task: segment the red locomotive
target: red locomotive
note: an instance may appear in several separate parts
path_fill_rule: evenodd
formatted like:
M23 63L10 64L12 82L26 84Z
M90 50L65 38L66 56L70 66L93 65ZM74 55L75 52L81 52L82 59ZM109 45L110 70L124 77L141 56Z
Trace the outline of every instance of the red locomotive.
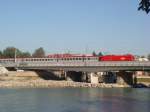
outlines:
M135 59L135 57L133 55L129 54L125 55L109 55L101 56L99 57L99 61L134 61Z

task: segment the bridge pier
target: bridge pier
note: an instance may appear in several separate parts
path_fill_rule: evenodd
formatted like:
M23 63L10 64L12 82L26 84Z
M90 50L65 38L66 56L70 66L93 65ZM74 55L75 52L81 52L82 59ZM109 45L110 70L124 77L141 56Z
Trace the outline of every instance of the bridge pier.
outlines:
M66 72L65 73L65 79L68 81L81 81L82 72L68 71Z
M116 73L114 72L109 72L111 71L107 72L103 72L103 75L101 77L101 82L108 83L116 83Z
M68 71L66 72L65 73L65 79L68 81L73 81L86 82L95 83L99 83L99 77L97 73L92 72L86 73L88 72L78 72L72 71Z
M120 71L116 73L117 77L117 83L120 85L133 85L133 73L131 72Z
M87 73L86 72L82 72L81 77L81 82L87 82Z
M93 83L97 83L95 84L99 83L99 78L97 73L91 72L89 74L88 72L88 77L87 82Z

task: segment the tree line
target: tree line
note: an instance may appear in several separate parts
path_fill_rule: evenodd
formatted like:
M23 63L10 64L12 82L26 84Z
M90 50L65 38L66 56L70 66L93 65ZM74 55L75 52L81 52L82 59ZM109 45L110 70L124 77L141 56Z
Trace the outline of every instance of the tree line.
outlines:
M37 58L41 58L45 57L45 51L42 47L35 49L35 50L31 55L31 53L27 51L28 52L24 52L17 48L13 47L8 47L6 48L2 51L0 51L0 58L16 58L14 57L21 58L32 58L30 57Z
M35 50L31 55L31 53L27 51L28 52L24 52L17 48L13 47L9 47L5 48L2 52L2 50L0 50L0 58L16 58L14 57L19 58L42 58L46 57L46 54L44 48L41 47L36 49ZM96 53L94 50L92 53L93 56L103 56L103 53L102 52ZM150 61L150 54L146 55L148 56L137 56L143 58L148 58Z

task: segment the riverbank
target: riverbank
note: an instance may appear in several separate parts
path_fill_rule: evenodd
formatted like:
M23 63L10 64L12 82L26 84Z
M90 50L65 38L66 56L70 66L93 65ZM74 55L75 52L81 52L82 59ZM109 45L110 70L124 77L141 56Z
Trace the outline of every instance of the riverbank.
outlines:
M114 84L110 84L100 83L96 84L84 82L78 82L62 80L54 80L50 79L49 74L47 74L44 72L27 71L18 72L14 71L10 71L5 74L1 74L0 77L0 88L50 88L59 87L63 88L68 87L78 88L82 87L87 88L105 88L122 87L129 87L129 86ZM45 78L48 77L47 79ZM44 77L45 76L47 77Z
M93 87L98 88L106 88L121 87L125 87L125 86L116 84L106 84L102 83L96 84L86 83L80 82L64 81L60 81L46 80L38 79L36 80L20 81L0 81L0 88L48 88L63 87L61 88L66 87L78 87L76 88L82 87L89 88ZM126 87L130 87L128 86L126 86Z
M59 88L57 87L63 88L67 87L80 88L80 87L87 88L114 88L131 87L127 85L112 84L104 83L100 83L96 84L84 82L78 82L62 80L56 80L48 79L52 77L48 77L49 74L44 73L46 72L42 72L28 71L17 72L15 71L10 71L4 74L0 74L0 88ZM150 87L150 83L146 83L143 85L147 85L145 86Z

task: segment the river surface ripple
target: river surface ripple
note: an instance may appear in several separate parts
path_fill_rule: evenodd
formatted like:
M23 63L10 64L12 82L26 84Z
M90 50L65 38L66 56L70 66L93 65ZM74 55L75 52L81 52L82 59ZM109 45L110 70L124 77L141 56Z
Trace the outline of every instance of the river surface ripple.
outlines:
M124 88L107 88L101 89L103 88L50 88L48 89L0 89L0 112L150 112L150 89Z

